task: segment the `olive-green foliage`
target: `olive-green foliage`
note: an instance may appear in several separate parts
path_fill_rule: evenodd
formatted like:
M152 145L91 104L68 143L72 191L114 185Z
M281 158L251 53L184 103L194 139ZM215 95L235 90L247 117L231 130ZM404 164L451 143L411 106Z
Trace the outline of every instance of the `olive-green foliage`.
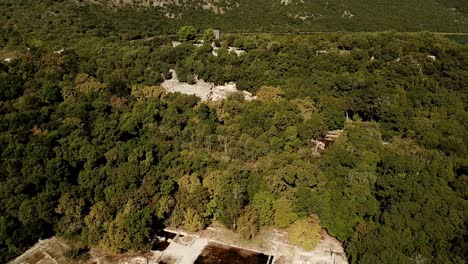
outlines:
M205 44L210 44L215 41L215 37L213 29L210 28L206 30L203 33L203 40Z
M192 26L184 26L180 28L178 32L180 42L192 42L195 40L196 36L196 29Z
M312 250L319 244L321 236L321 228L319 219L317 215L312 215L308 217L310 218L298 220L291 225L288 230L288 238L289 242L306 250Z
M460 32L466 31L467 17L466 3L462 0L426 0L423 10L418 0L401 1L375 0L370 6L367 0L348 1L332 0L301 1L295 0L287 6L276 0L258 0L214 1L216 6L221 6L226 13L220 14L200 8L199 1L184 1L184 5L170 5L166 8L136 8L131 5L113 8L105 4L88 4L95 1L78 1L66 0L60 1L48 0L40 1L36 0L30 1L3 0L0 4L0 9L4 11L0 17L0 48L19 44L53 40L59 49L70 44L70 40L79 40L84 35L98 37L117 37L124 40L133 40L161 34L175 34L179 28L185 25L193 25L200 29L217 28L222 32L267 31L280 32L327 31L350 31L354 32L391 30L415 32L420 31ZM35 30L30 30L33 24ZM176 18L166 17L172 15Z
M292 203L286 198L282 197L277 200L274 205L275 212L274 221L275 226L277 226L281 228L285 228L291 225L298 217L294 210Z
M275 213L274 206L274 198L270 193L263 191L256 193L252 201L252 205L254 209L256 209L259 216L259 224L262 226L268 226L273 224L273 218Z
M124 208L123 211L118 213L113 221L109 225L106 233L105 233L101 243L104 247L114 252L123 252L132 249L147 250L151 247L149 241L152 222L151 210L148 206L142 209L138 209L133 205L131 199Z
M244 213L239 217L237 225L237 230L242 237L246 239L250 239L254 237L258 233L259 229L259 222L258 215L255 209L248 207L246 207Z
M225 45L234 43L248 52L240 57L220 48L218 57L213 56L210 48L183 44L173 49L168 38L129 41L129 36L109 38L100 35L106 27L100 26L93 35L86 34L62 53L55 52L54 40L30 42L30 49L20 52L18 60L0 63L0 181L0 262L6 262L39 239L56 234L116 252L148 249L153 232L167 224L197 230L217 221L251 239L261 227L287 228L315 214L328 232L343 241L352 263L402 263L418 260L437 263L462 262L466 252L466 180L467 176L466 105L466 48L431 34L372 33L352 34L320 34L312 36L233 36L222 39ZM169 68L216 83L236 81L239 88L260 93L260 100L246 101L237 95L220 102L202 102L194 96L162 93L157 85L169 76ZM315 145L311 140L321 138L330 129L344 129L342 135L321 154L314 153ZM346 120L346 114L355 121Z
M73 247L65 251L64 256L69 259L74 260L79 260L88 259L89 257L88 253L89 249L89 248L82 246L75 246L77 247Z

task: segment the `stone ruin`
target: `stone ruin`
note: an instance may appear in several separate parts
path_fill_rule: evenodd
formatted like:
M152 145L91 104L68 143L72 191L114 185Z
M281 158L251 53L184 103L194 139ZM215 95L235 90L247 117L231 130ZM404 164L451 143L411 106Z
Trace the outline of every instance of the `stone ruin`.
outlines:
M161 85L167 92L179 92L183 94L194 95L201 98L202 101L216 101L226 99L230 95L239 92L241 92L245 99L246 100L255 100L256 96L246 91L239 91L236 86L236 83L232 82L222 85L218 85L195 78L196 80L195 84L190 84L179 81L177 76L176 71L171 69L172 79L165 80Z
M333 131L328 131L323 138L319 139L311 139L310 141L315 144L314 153L319 154L323 153L326 147L330 146L331 145L340 137L343 132L343 130L331 130Z

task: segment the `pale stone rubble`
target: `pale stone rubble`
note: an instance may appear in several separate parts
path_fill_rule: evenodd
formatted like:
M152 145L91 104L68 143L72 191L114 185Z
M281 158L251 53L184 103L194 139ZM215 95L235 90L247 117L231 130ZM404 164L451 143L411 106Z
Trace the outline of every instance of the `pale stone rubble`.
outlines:
M179 81L175 70L170 70L172 75L172 79L165 80L161 85L166 91L171 93L178 92L183 94L194 95L201 98L202 101L215 101L225 99L230 95L239 91L236 86L236 84L232 82L221 85L216 85L212 83L197 79L195 84L190 84ZM240 91L244 96L245 100L255 100L257 97L246 91Z
M59 49L61 50L57 50L52 53L56 54L61 54L66 50L63 48Z
M348 18L348 19L353 17L355 15L353 14L348 10L345 10L342 15L342 18Z
M237 56L241 56L241 55L246 53L246 51L236 47L233 47L229 46L227 50L228 50L228 53L230 53L234 52ZM218 53L220 48L215 45L215 43L213 43L211 44L212 48L212 52L213 56L218 56ZM173 48L175 48L181 45L182 43L178 41L172 41L171 43ZM203 42L199 42L201 43L194 43L193 45L199 48L203 46Z

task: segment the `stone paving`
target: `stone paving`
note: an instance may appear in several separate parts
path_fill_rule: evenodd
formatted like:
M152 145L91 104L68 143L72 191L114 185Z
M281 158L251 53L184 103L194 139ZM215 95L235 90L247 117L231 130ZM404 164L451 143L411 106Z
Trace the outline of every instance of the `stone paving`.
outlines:
M237 234L221 226L215 225L196 233L191 233L178 229L165 229L166 232L172 233L171 237L158 237L159 241L163 241L168 245L160 250L156 250L143 254L134 253L120 254L109 254L92 248L88 253L88 258L76 261L65 258L64 254L70 247L67 242L55 237L40 241L9 264L82 264L157 264L161 263L170 264L193 264L208 245L219 244L227 248L231 248L254 254L263 254L268 256L269 263L278 264L348 264L347 259L340 241L328 235L326 231L322 230L322 238L317 248L312 251L305 251L288 243L286 231L272 229L262 231L255 240L244 240Z

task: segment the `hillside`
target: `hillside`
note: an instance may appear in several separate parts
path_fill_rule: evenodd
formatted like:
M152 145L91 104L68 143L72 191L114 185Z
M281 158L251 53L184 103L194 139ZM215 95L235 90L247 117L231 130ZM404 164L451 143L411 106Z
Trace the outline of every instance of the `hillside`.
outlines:
M84 34L98 37L117 36L129 39L158 34L174 34L182 25L193 25L200 29L211 28L220 29L224 32L265 32L332 31L384 31L388 30L401 31L466 32L468 25L467 5L458 0L429 0L425 1L415 0L377 0L370 2L366 0L347 1L341 0L315 0L311 1L283 0L238 0L224 1L202 0L198 1L176 0L107 0L75 0L53 1L24 0L20 1L4 0L0 4L0 9L4 11L0 15L0 46L23 44L34 39L44 41L61 41L66 44L72 39L77 39Z
M288 241L307 250L317 245L318 230L323 227L333 236L341 240L350 263L414 263L414 259L429 263L463 263L466 250L467 175L468 170L466 46L458 45L441 36L425 33L399 33L385 32L348 34L332 33L303 36L232 36L221 39L222 43L244 49L247 53L238 56L221 47L215 57L209 44L199 47L184 43L174 48L168 39L128 41L113 37L102 40L92 36L61 52L36 45L18 54L18 59L0 63L0 142L0 263L12 259L40 239L56 235L93 247L116 253L150 250L153 233L166 226L198 231L218 222L246 239L259 239L256 234L270 227L288 230ZM236 82L237 88L256 94L257 100L246 101L236 94L223 101L205 102L194 96L166 92L159 86L170 78L170 69L175 69L179 79L200 79L217 84ZM317 144L337 129L343 131L333 144L320 152ZM313 233L301 238L304 228ZM79 256L80 248L67 254Z
M369 1L365 0L350 1L340 0L232 0L200 0L196 1L178 0L80 0L92 3L98 3L104 6L111 6L123 8L144 6L158 9L168 17L178 18L192 22L197 22L199 14L192 10L209 10L218 16L208 16L204 22L216 23L217 27L225 28L231 30L256 31L264 29L269 30L292 31L298 30L315 31L377 31L386 30L409 31L462 31L467 28L467 4L459 0L430 0L426 1L416 0L394 0L390 1L384 0Z
M104 251L106 255L147 253L166 240L157 235L165 228L201 233L218 226L248 243L268 239L276 242L268 255L275 257L275 264L292 262L280 262L285 242L295 246L290 255L297 257L296 248L307 252L321 246L324 229L340 243L350 263L465 263L468 255L467 225L468 199L468 46L452 41L443 34L411 31L467 32L468 16L465 0L353 0L225 0L139 0L0 0L0 264L13 259L39 240L56 236L74 243L63 255L71 261L94 260L94 250ZM218 41L209 28L220 29L222 33ZM49 258L38 242L39 257ZM460 33L458 42L467 41L468 34ZM26 253L37 260L36 250Z
M209 10L217 14L224 14L226 10L230 9L236 5L235 1L223 0L156 0L74 0L78 5L82 5L86 4L97 5L108 8L120 8L129 7L133 8L150 7L162 9L169 9L172 7L179 7L183 9L190 9L194 8L198 9ZM166 16L169 18L174 18L178 16Z

